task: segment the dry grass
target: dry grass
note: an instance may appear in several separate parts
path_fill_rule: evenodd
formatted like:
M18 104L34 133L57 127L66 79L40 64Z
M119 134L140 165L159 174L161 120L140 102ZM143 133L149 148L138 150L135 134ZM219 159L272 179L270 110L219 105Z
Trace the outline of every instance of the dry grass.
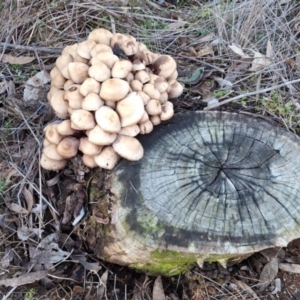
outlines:
M49 180L57 178L55 174L42 171L38 163L41 152L42 128L52 117L45 96L35 103L24 103L23 98L24 82L38 71L51 69L59 52L64 46L82 41L93 28L102 27L118 32L130 34L146 44L152 51L170 54L176 58L181 69L195 65L202 66L210 73L204 82L211 83L214 77L226 78L232 65L237 64L241 66L238 73L231 75L232 85L223 87L214 83L214 91L208 95L228 102L215 105L217 109L238 110L265 115L273 118L291 130L298 132L300 117L299 113L300 85L298 81L300 73L300 4L296 1L283 0L209 1L178 1L177 7L167 3L163 7L150 0L82 1L41 0L35 1L23 0L19 1L7 0L0 3L0 48L2 53L18 56L32 56L36 58L31 64L17 65L0 62L0 82L6 82L5 89L0 94L0 228L1 232L0 255L0 276L10 278L18 272L26 273L35 269L35 265L32 261L32 253L42 238L53 232L63 231L58 214L60 190L56 187L52 188ZM129 270L107 265L97 275L83 271L74 261L70 260L51 269L52 277L41 285L30 285L17 288L0 287L4 299L89 299L97 294L107 295L105 299L151 299L153 279ZM239 287L233 279L239 270L234 268L226 274L215 265L215 273L209 271L207 276L197 269L183 278L163 279L166 295L171 299L256 299L246 287L253 286L254 291L258 272L253 272L247 286ZM195 110L206 106L203 82L195 86L187 86L184 95L175 103L177 110ZM253 57L255 53L268 54L271 63L255 71L249 71L249 65L228 47L233 44L239 45L246 55ZM106 267L110 270L105 294L101 277ZM76 179L78 174L69 168L60 175ZM211 53L203 56L197 55L202 49L211 49ZM77 270L82 276L63 280ZM35 213L26 213L32 206L37 208ZM82 251L88 250L82 245Z

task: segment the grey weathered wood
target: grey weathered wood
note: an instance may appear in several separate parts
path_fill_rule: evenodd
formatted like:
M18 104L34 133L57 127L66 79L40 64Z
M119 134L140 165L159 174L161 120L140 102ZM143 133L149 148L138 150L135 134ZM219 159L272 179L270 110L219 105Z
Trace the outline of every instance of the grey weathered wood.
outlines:
M151 270L150 264L160 264L157 254L153 259L153 253L180 253L183 258L192 258L200 264L205 260L225 262L229 259L238 259L265 248L276 246L285 246L292 240L300 237L300 141L298 137L287 131L259 119L233 113L217 112L192 112L177 115L169 122L158 127L150 134L139 138L145 150L144 158L137 162L122 161L112 173L107 183L114 197L110 228L102 242L105 247L98 250L100 255L105 257L111 261Z

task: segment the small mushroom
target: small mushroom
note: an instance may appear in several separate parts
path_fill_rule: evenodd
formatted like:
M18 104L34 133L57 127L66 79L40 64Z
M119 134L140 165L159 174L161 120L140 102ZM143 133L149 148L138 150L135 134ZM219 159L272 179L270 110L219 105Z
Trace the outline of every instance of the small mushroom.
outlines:
M142 91L143 87L143 83L136 79L135 79L130 82L130 86L132 90L137 92L138 91Z
M59 134L65 136L72 135L77 131L72 128L71 127L71 120L67 119L69 120L65 120L58 124L57 123L56 129Z
M97 124L105 131L111 133L117 133L120 131L121 127L121 123L118 114L111 108L106 106L102 106L96 111L95 116ZM123 101L125 100L120 100Z
M165 121L173 117L174 114L173 105L174 104L170 105L166 104L169 102L165 102L167 103L162 104L162 111L160 115L159 116L161 120L161 121ZM171 103L170 101L169 103Z
M153 129L153 123L149 120L148 120L143 123L139 124L140 132L140 134L146 134L150 133Z
M122 127L120 131L119 132L120 135L124 135L133 137L139 134L140 133L140 129L138 125L136 124L128 126L125 127Z
M103 82L101 86L100 95L101 98L107 101L118 101L122 99L128 94L130 87L129 88L129 83L126 81L121 79L113 78L114 79L109 79Z
M159 101L154 99L151 99L147 104L145 107L146 112L150 115L160 115L162 111L161 105Z
M59 113L63 118L67 118L68 116L68 102L64 100L64 91L62 91L60 90L53 94L50 100L51 107L52 107L55 112L55 113Z
M62 55L58 57L55 64L59 71L61 72L64 68L68 66L69 63L73 62L73 57L69 54L62 54Z
M171 56L167 55L162 55L154 61L152 65L155 71L155 74L161 76L165 78L167 78L175 71L177 66L175 61Z
M83 42L78 44L77 50L77 54L78 54L82 57L89 60L90 58L91 60L91 50L96 46L96 42L94 40L90 39L87 40Z
M141 83L145 83L149 81L150 81L150 77L148 73L146 71L142 70L138 71L135 74L135 79L140 81Z
M53 160L64 160L65 158L58 153L56 147L57 149L57 145L53 144L49 144L49 145L43 148L43 153L49 158Z
M113 69L112 68L115 63L115 62L119 60L118 56L117 56L110 52L102 52L97 55L91 58L90 63L92 65L99 64L97 63L102 63L106 64L109 69Z
M96 121L95 123L94 117L92 113L83 109L77 109L79 110L74 110L71 115L71 120L72 124L74 124L76 128L73 127L71 128L83 130L88 130L94 128L96 125Z
M128 60L119 60L117 61L116 61L112 68L112 69L111 73L113 78L126 78L126 77L132 70L132 63Z
M92 78L87 78L80 86L79 90L80 92L83 96L87 96L90 93L94 93L98 94L100 93L100 89L101 85L98 81Z
M80 140L79 146L79 150L83 153L87 155L92 156L99 154L100 154L101 151L103 147L99 145L97 145L93 143L88 140L88 137L81 137Z
M67 46L63 49L62 54L62 55L66 54L70 54L73 58L77 55L77 50L78 44L74 44L72 45Z
M112 144L115 140L117 136L117 134L115 133L110 133L106 132L98 125L96 125L93 129L89 130L88 135L88 140L92 143L96 144L97 145L108 145Z
M47 125L45 129L44 130L45 134L45 138L51 143L53 144L57 144L61 141L64 136L63 136L58 133L56 128L57 124L52 124L54 123Z
M82 161L84 165L90 168L94 168L98 166L97 165L95 161L94 156L89 156L91 155L84 154L82 157Z
M114 150L112 146L108 146L104 147L101 153L93 157L97 165L102 168L109 170L112 170L116 165L120 159L120 157Z
M147 94L151 99L156 99L156 100L160 99L160 94L158 90L154 87L154 85L147 83L149 84L145 84L143 88L143 92Z
M89 76L99 82L102 82L110 78L111 76L111 72L107 65L101 62L98 63L93 65L88 69L88 72Z
M142 117L144 113L144 106L142 98L135 92L132 92L127 95L127 97L121 100L117 103L116 110L120 117L121 122L121 126L124 127L132 125L137 123Z
M68 161L66 159L60 160L53 160L49 158L43 153L42 152L40 163L41 167L47 170L56 171L60 170L66 167Z
M139 141L135 138L130 136L118 135L116 139L113 143L112 146L115 152L120 155L120 156L129 160L134 161L140 160L143 156L144 152L143 148Z
M184 86L177 81L173 79L169 81L170 88L170 92L169 90L168 95L169 99L171 99L179 97L182 94Z
M133 70L132 68L133 72L135 72L140 70L144 70L146 67L139 59L135 59L133 62Z
M74 137L70 136L63 138L57 146L56 149L58 153L58 154L67 159L69 159L76 156L78 151L79 144L79 140Z
M84 80L88 78L88 71L89 67L87 64L80 62L73 62L68 64L68 70L70 75L70 79L79 84L84 82Z
M113 35L111 32L105 29L101 28L97 29L96 29L91 32L88 37L88 40L92 40L96 42L98 44L104 44L109 46L110 45L110 41Z
M159 116L157 115L153 115L149 117L150 120L154 126L159 125L161 122L161 120Z
M93 57L99 54L100 53L104 52L108 52L113 53L113 52L110 46L103 44L98 44L94 47L93 48L90 53L91 55L91 57Z
M66 92L65 90L64 96L64 100L67 100L70 107L74 109L78 109L82 108L82 102L84 98L80 92L79 91L80 85L76 84L74 84L70 86Z
M82 109L84 109L90 111L96 111L101 107L104 105L104 101L100 98L98 94L94 93L90 93L83 99L82 104Z

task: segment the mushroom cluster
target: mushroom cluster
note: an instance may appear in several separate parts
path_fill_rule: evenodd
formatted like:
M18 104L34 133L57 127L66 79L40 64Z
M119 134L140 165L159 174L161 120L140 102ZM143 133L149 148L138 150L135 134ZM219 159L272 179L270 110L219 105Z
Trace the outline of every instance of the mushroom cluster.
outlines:
M68 159L77 155L78 150L83 153L83 162L89 167L99 166L106 169L113 169L121 157L134 161L143 158L143 149L138 140L134 137L138 134L146 134L151 132L154 126L163 121L170 119L174 114L173 105L168 99L176 98L183 92L183 86L176 79L178 75L176 62L171 56L154 53L148 50L144 44L136 41L135 37L117 33L113 34L108 30L100 28L91 32L86 41L63 48L61 56L57 58L55 66L50 72L51 82L51 88L47 96L49 102L58 117L65 120L60 123L50 124L45 129L44 149L41 164L44 169L57 170L64 168Z

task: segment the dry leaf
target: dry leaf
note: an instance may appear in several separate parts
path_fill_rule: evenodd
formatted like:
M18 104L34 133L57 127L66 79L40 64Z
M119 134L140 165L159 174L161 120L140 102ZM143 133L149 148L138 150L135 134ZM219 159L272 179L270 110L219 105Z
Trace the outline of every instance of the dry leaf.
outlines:
M0 263L3 268L8 268L10 264L10 263L13 259L14 257L14 251L8 246L6 247L5 248L5 254L3 258L1 259Z
M6 93L7 88L7 84L5 80L3 81L1 81L0 84L0 94L4 93L5 91Z
M272 62L272 61L264 56L264 55L258 52L255 52L255 55L252 63L252 67L248 70L251 71L258 71L263 69L273 63Z
M15 64L21 65L30 63L31 62L36 59L35 58L35 57L22 56L16 57L13 56L8 54L3 54L1 58L0 57L0 61L4 63Z
M166 300L164 292L163 287L161 276L158 276L155 281L154 284L153 291L153 295L152 299L155 300Z
M26 202L28 211L31 212L31 210L34 204L34 199L31 191L30 191L25 187L24 186L23 193L24 197Z
M77 255L75 254L73 255L72 253L71 258L75 260L76 260L81 263L84 267L86 269L90 271L93 271L97 273L98 271L102 269L98 262L90 263L92 262L87 262L87 258L86 255L82 254Z
M197 52L197 57L202 57L208 55L213 55L214 53L212 46L209 45L201 49Z
M100 286L98 292L98 298L101 299L103 298L105 291L107 287L108 271L107 269L102 275L100 281Z
M17 228L17 235L20 240L24 241L29 240L27 239L34 236L32 235L37 235L37 237L40 233L40 229L36 228L29 228L24 226ZM41 231L43 231L42 229Z
M271 261L266 264L263 268L259 279L260 283L258 285L260 292L261 292L273 281L276 276L278 272L278 260L276 259L271 259Z
M9 208L13 211L17 213L26 214L30 213L29 212L29 211L16 203L12 202L11 204L10 202Z
M229 46L229 47L233 52L237 54L243 58L249 58L249 56L243 52L243 50L238 46L234 44L230 45Z
M33 100L36 101L40 100L40 98L44 96L45 92L45 83L46 85L50 81L50 77L48 73L44 71L41 71L26 81L23 95L24 101L29 101Z
M44 204L41 205L40 203L36 204L35 204L31 211L31 213L40 213L40 211L45 211L48 206L48 205L44 203Z
M47 275L47 271L38 271L36 272L28 273L15 278L11 278L2 280L0 280L0 286L5 285L3 286L17 287L21 285L29 284L33 283L38 280L40 280L46 277Z
M252 299L259 299L257 295L253 290L252 288L248 286L245 282L238 280L237 280L233 278L233 282L243 291L245 291L250 295L254 298Z
M246 70L250 67L251 63L254 60L251 58L242 58L239 60L235 60L228 68L227 73L224 79L233 83L235 82L236 78L240 76L243 72L240 72Z
M266 56L271 58L274 57L274 53L272 45L270 40L268 40L267 45L266 52Z
M214 77L213 79L218 83L221 89L231 89L233 85L230 81L227 80L220 77Z
M279 269L283 270L284 271L294 273L298 273L299 275L300 271L300 265L298 264L292 264L280 263L279 265Z

